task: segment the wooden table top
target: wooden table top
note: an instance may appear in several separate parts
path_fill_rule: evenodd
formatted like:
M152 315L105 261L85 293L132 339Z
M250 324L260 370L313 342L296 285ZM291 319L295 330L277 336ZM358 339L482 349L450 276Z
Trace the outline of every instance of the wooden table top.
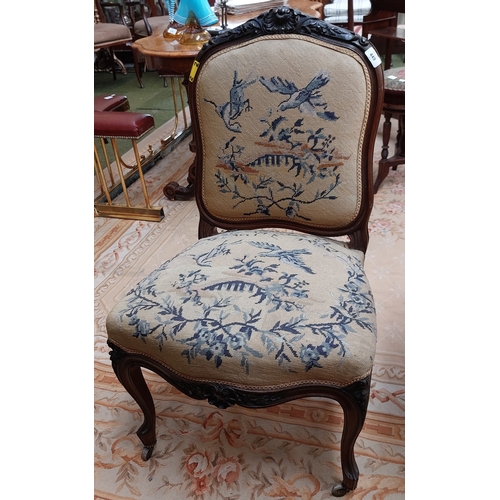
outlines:
M188 58L194 59L203 45L188 45L180 44L176 39L168 40L163 37L163 32L168 25L155 29L152 35L135 41L132 45L133 49L137 50L142 54L147 57L149 69L159 69L163 65L158 59L171 59L169 60L181 59L185 60ZM320 18L321 14L322 3L314 0L288 0L286 5L299 10L304 13L315 17ZM228 27L233 28L238 26L264 12L269 9L264 9L241 15L228 15ZM218 24L208 27L211 29L217 28Z

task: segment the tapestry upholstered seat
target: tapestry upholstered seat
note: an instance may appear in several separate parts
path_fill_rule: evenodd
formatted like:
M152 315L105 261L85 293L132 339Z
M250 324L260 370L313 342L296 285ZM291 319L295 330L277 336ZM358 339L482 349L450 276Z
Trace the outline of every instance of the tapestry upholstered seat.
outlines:
M376 345L376 322L374 301L363 265L368 242L368 223L373 201L372 174L374 145L383 97L383 74L378 55L367 39L284 6L266 12L237 28L221 33L202 48L189 75L188 92L193 127L195 195L199 211L199 240L147 276L115 305L107 319L108 342L114 373L143 410L145 420L137 433L144 446L142 458L150 459L156 440L154 403L140 369L152 370L189 396L223 408L236 404L254 408L270 406L305 397L327 397L339 402L345 413L341 446L342 481L331 490L338 497L357 487L359 473L354 456L354 445L364 423L368 403L371 374Z

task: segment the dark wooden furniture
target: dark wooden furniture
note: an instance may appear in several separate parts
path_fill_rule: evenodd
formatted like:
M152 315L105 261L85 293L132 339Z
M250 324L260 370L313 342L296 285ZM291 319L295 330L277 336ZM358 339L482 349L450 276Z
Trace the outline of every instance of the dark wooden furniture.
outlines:
M378 39L385 43L384 52L384 85L385 89L384 98L383 117L384 115L382 152L377 176L374 187L374 192L377 193L381 184L388 174L390 168L396 169L398 165L405 164L405 67L391 69L392 63L392 55L397 44L401 44L404 52L405 30L397 27L397 15L405 12L405 0L372 0L372 10L369 15L364 17L363 36L371 36L371 41L376 44ZM392 117L397 119L398 127L394 154L389 158L389 146Z
M144 421L136 433L144 445L142 459L150 459L156 442L155 404L141 372L143 368L151 370L192 398L205 400L221 409L236 405L252 408L268 407L303 397L324 397L338 401L344 410L341 450L342 479L331 492L338 497L357 487L359 473L353 450L366 416L376 341L375 308L363 263L368 243L368 222L373 203L373 152L384 95L382 65L369 55L373 48L365 38L284 6L269 11L211 40L197 55L187 86L196 155L194 167L196 200L200 216L198 241L150 274L113 307L106 321L111 360L116 376L144 412ZM348 236L345 244L331 238Z
M338 20L334 22L329 20L328 22L332 22L332 24L339 26L344 27L350 30L350 31L354 31L354 27L358 24L354 22L355 15L354 14L354 7L353 0L347 0L347 11L344 11L342 13L346 12L347 16L346 15L347 20L346 22ZM333 0L322 0L323 7L321 10L322 19L325 19L327 16L324 7L328 5L333 3ZM343 14L341 18L346 18ZM342 8L344 5L342 3Z
M373 37L372 42L381 53L385 55L385 70L391 66L391 57L397 48L404 51L405 33L405 29L397 27L398 23L398 13L405 13L405 4L404 0L371 0L371 9L369 13L363 17L361 22L354 22L354 15L353 0L348 0L347 19L347 23L335 23L352 31L358 26L361 26L363 36L368 37ZM324 6L332 2L332 0L321 0Z
M196 56L201 48L201 45L181 45L177 39L164 39L162 25L153 32L152 36L136 40L132 46L133 49L146 59L148 69L160 71L173 71L182 75L188 73ZM298 9L304 13L319 18L322 5L319 1L301 0L287 0L290 7ZM234 15L228 16L228 25L229 29L235 28L261 13L261 9L254 12L241 15ZM217 25L210 28L216 29Z
M405 164L405 67L384 70L384 97L383 114L384 118L383 129L383 141L381 157L377 177L374 186L374 193L377 193L380 186L383 181L387 176L391 167L396 170L397 166ZM391 129L391 118L397 118L398 127L394 154L389 158L389 145Z
M382 40L385 44L384 56L385 55L384 67L385 71L391 67L391 60L396 44L402 44L404 51L405 35L405 28L397 28L397 15L405 13L405 0L372 0L372 11L363 19L363 36L367 37L371 35L373 43L376 43L376 39Z
M170 17L163 0L125 0L125 5L127 6L132 25L132 30L134 34L134 41L146 37L151 36L153 32L159 28L162 29L168 25L170 21ZM144 57L137 51L133 51L134 68L138 82L141 88L145 87L142 82L143 67L145 63Z
M135 38L136 39L151 35L155 29L161 26L168 25L170 19L169 14L164 4L163 0L125 0L125 4L128 8L129 15L132 21Z
M105 51L109 52L109 61L114 79L116 80L116 70L115 63L119 64L125 74L126 72L125 65L117 58L114 51L117 49L123 49L130 50L130 45L133 39L132 35L125 21L123 7L121 4L115 4L103 2L99 2L99 0L94 0L94 52ZM116 23L108 22L105 11L108 7L116 13Z
M391 167L395 170L398 165L405 164L405 67L391 70L391 61L396 43L405 43L405 30L397 26L398 13L405 13L405 0L371 0L372 7L370 13L363 18L362 27L362 34L366 37L370 36L372 43L376 44L379 39L385 41L384 54L385 54L384 67L385 71L384 78L385 91L383 113L384 118L382 150L378 173L374 187L374 192L377 193L382 182L386 178ZM394 154L389 158L389 146L392 118L396 118L398 122L398 128ZM348 0L348 18L347 29L354 30L353 0ZM323 4L328 3L332 0L323 0Z

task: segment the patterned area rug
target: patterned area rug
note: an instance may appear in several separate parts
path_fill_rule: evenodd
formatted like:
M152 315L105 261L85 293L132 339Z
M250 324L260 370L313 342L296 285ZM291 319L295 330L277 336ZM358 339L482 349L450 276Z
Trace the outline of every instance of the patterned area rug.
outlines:
M152 372L144 371L156 404L158 441L151 459L145 463L141 458L142 446L135 433L142 422L141 411L117 380L111 367L106 340L105 320L110 308L135 284L159 265L196 240L198 216L195 201L169 201L163 196L162 187L171 180L183 183L193 156L188 147L189 137L145 174L152 204L164 206L165 217L160 223L95 218L95 500L158 499L250 500L255 499L319 500L331 498L331 487L341 479L339 448L343 416L340 406L333 401L319 398L304 399L266 409L252 410L236 407L221 411L207 403L189 399ZM348 495L350 499L396 500L404 498L404 255L404 165L391 172L376 195L370 223L370 241L365 264L377 307L378 338L368 415L355 450L360 473L358 488ZM381 151L381 127L375 152Z

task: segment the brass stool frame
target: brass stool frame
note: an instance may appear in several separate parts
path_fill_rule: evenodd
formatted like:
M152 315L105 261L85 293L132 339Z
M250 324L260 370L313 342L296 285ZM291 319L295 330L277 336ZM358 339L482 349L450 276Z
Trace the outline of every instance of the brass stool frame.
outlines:
M94 145L94 166L101 194L94 199L94 211L96 216L158 222L164 217L163 207L151 206L143 171L144 165L153 158L154 153L150 145L147 156L140 154L136 138L131 138L135 159L135 164L127 165L119 152L116 137L100 137L105 166L110 180L106 180L105 171L95 143ZM145 204L133 205L128 192L128 188L139 176ZM115 181L111 164L107 150L106 138L110 141L115 159L115 164L118 171L119 179ZM113 203L114 198L123 193L125 200L125 204Z
M98 149L94 143L94 167L99 187L100 193L94 200L94 211L96 216L152 221L160 221L164 216L163 207L151 207L144 179L143 167L165 153L166 150L185 138L192 131L187 119L185 97L185 89L182 83L184 76L167 72L161 74L165 81L169 77L174 107L174 120L173 127L169 135L161 139L159 145L153 150L152 145L148 145L147 155L140 155L138 149L138 142L140 138L103 136L94 136L100 138L103 158L99 156ZM129 165L125 162L119 152L116 139L131 139L135 158L135 165ZM133 206L130 199L127 189L137 178L140 177L145 204L141 206ZM113 173L112 164L106 146L110 140L119 177L116 182ZM112 200L123 192L125 199L125 204L115 204ZM182 114L184 129L179 130L179 114ZM109 180L106 181L105 168L108 173ZM124 169L130 170L125 175ZM180 100L180 110L178 100Z

